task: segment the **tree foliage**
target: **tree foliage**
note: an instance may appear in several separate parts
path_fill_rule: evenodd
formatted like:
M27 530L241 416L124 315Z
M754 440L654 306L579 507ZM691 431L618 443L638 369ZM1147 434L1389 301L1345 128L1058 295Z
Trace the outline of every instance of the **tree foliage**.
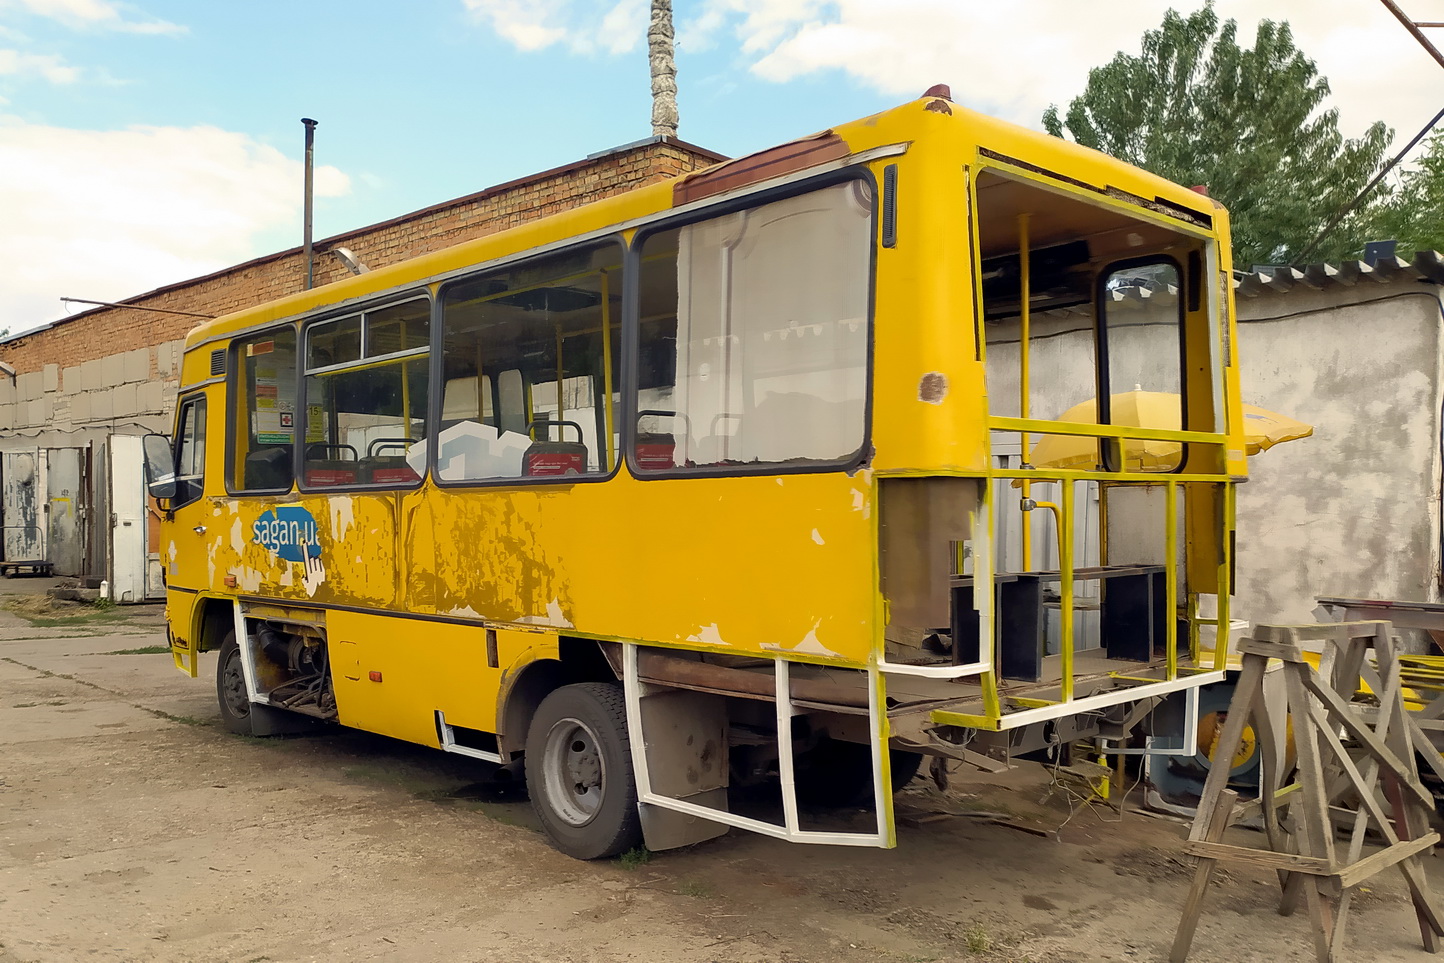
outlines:
M1417 250L1444 250L1444 133L1436 133L1428 139L1424 151L1398 177L1392 191L1373 208L1368 217L1370 238L1398 240L1398 251L1405 256Z
M1339 131L1337 109L1325 105L1330 92L1328 81L1295 45L1287 22L1260 21L1253 48L1239 47L1235 20L1220 21L1211 2L1186 18L1170 8L1160 27L1144 32L1140 55L1119 52L1108 64L1090 70L1087 86L1062 115L1051 105L1042 117L1047 132L1102 151L1184 185L1203 185L1230 210L1236 265L1284 262L1307 246L1327 222L1349 202L1380 167L1393 132L1377 121L1358 139L1345 139ZM1349 230L1366 230L1367 218L1351 217L1313 256L1356 254L1367 237L1349 235Z

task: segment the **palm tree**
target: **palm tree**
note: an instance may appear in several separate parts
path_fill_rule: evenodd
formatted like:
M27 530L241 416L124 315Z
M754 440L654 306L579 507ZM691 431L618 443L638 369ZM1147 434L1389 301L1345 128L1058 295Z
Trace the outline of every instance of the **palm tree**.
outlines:
M671 0L652 0L648 37L653 102L652 111L653 136L676 137L678 124L676 68L673 46L674 33L672 21Z

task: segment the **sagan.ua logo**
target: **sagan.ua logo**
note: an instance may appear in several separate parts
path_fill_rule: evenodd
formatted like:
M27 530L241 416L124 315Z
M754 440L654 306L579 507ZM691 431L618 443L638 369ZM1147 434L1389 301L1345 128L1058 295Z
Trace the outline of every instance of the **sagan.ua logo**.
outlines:
M320 557L321 549L318 540L317 524L311 513L304 508L292 505L274 508L262 513L253 525L253 540L282 559L293 562L301 562Z

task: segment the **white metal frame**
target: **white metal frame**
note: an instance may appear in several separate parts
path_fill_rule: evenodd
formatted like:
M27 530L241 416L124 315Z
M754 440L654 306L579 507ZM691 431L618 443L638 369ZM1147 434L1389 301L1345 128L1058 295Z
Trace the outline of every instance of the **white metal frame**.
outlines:
M998 731L1003 731L1034 723L1101 709L1154 696L1164 695L1177 691L1197 690L1203 686L1226 680L1226 669L1181 676L1171 682L1167 680L1112 690L1101 694L1005 714L999 721Z
M235 637L240 648L242 669L249 699L253 703L271 706L269 696L259 692L257 684L257 671L254 659L254 651L251 639L246 629L245 614L240 600L235 600L233 612Z
M1140 749L1129 749L1108 745L1118 740L1100 737L1096 740L1099 750L1105 755L1136 756L1197 756L1198 727L1199 717L1198 708L1200 688L1194 687L1185 690L1184 728L1181 745L1177 748L1153 749L1154 736L1146 736L1145 747Z
M458 744L455 740L452 728L446 721L442 710L435 710L435 717L441 741L440 748L444 751L499 764L503 764L507 761L498 753L472 748Z
M689 801L661 795L652 790L641 716L641 701L645 688L639 677L636 643L623 643L623 678L625 703L638 802L797 843L889 848L894 844L890 791L886 790L890 779L881 733L884 678L877 668L867 668L869 691L868 705L873 769L873 788L877 827L874 833L846 833L802 830L799 825L794 764L790 733L794 713L790 685L790 663L781 656L774 657L776 712L778 731L779 769L782 787L784 823L780 825L723 811Z

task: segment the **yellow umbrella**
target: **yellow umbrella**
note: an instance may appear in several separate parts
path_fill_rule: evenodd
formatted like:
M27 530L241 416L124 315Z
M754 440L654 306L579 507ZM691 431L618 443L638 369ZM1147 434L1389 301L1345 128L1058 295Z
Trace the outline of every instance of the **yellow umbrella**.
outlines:
M1165 430L1178 430L1182 426L1178 394L1137 390L1111 395L1111 419L1114 424ZM1033 467L1072 470L1089 470L1099 467L1098 441L1093 437L1045 435L1032 450L1028 461ZM1313 427L1272 411L1245 404L1243 408L1246 451L1250 456L1278 444L1312 435ZM1181 444L1174 441L1127 439L1122 442L1126 469L1164 471L1177 467ZM1058 421L1091 424L1097 424L1096 400L1088 400L1072 407L1059 416Z

